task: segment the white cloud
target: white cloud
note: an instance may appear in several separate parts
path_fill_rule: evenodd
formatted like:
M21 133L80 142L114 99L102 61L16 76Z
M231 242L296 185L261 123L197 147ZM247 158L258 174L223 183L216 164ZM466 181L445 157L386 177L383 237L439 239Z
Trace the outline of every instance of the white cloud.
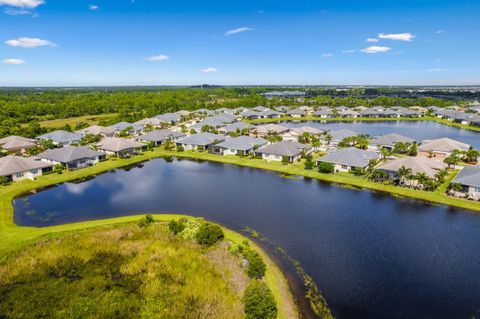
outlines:
M387 34L381 33L377 36L381 39L384 39L398 41L412 41L415 37L413 34L409 33L390 34Z
M12 39L5 42L8 45L16 47L28 48L32 48L42 46L48 46L52 47L56 46L56 44L44 39L37 38L21 37L22 38Z
M170 58L169 56L165 55L161 54L163 55L157 55L145 58L143 59L147 61L152 61L156 62L169 60Z
M322 56L324 58L329 58L333 57L333 54L331 53L323 53Z
M0 0L0 6L5 5L14 7L29 8L36 8L36 7L45 3L43 0Z
M375 38L368 38L367 37L366 42L373 43L379 42L379 39Z
M391 50L391 48L390 47L380 46L371 46L361 50L363 52L368 54L385 53Z
M26 62L25 60L21 59L14 58L10 58L2 61L3 64L12 65L16 65L25 64Z
M247 27L239 27L241 28L232 29L225 32L225 36L229 36L244 32L251 31L255 30L254 29Z
M9 8L4 10L4 13L8 15L28 15L32 14L32 12L28 10L22 9L15 9Z
M91 4L90 6L89 4L89 10L94 11L98 10L99 9L98 5Z
M443 30L438 30L434 33L437 34L443 34L448 32L444 30Z
M442 68L432 68L430 69L425 70L428 72L444 72L448 71L448 69Z
M348 54L354 53L357 51L354 49L348 49L346 50L341 50L341 53Z
M218 72L218 69L212 67L209 67L199 70L203 73L211 73Z

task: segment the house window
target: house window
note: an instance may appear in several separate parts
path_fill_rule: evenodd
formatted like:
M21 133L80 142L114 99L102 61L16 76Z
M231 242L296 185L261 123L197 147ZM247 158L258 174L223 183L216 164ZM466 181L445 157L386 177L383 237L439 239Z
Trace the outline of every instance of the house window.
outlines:
M34 169L32 170L31 171L32 174L37 174L38 173L38 169Z
M474 190L476 193L480 193L480 187L475 187Z
M20 173L16 173L16 178L20 178L24 176L23 172L18 172Z
M345 165L340 166L343 167L341 168L345 170L349 168L347 167L349 166Z

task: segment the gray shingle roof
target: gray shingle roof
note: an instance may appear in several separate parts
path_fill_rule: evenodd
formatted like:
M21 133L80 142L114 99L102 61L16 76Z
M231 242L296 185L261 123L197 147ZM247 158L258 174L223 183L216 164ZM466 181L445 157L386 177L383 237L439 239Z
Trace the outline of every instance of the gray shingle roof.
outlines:
M97 125L95 125L76 131L76 133L82 134L80 133L87 134L99 135L103 134L106 135L110 135L114 133L114 130L110 127L105 127Z
M405 143L411 143L415 142L415 140L411 138L398 134L394 133L390 133L392 134L381 135L383 136L378 136L372 139L370 143L371 145L392 146L396 143L400 142Z
M170 123L174 123L178 122L181 118L181 116L180 114L172 113L166 113L164 114L163 114L155 116L156 119L158 119L163 122Z
M332 140L335 141L340 141L344 139L345 138L359 135L360 133L355 132L347 129L340 129L338 130L331 131L328 133L332 136Z
M321 157L316 160L319 162L325 162L340 165L345 165L355 167L364 167L368 166L370 160L379 158L379 154L375 153L376 152L367 151L352 147L346 148L339 149L327 155Z
M66 163L82 159L91 158L93 159L98 156L104 156L105 153L93 150L87 147L82 147L68 146L62 148L52 149L48 150L37 155L38 158L45 159L57 162Z
M225 133L235 132L238 128L238 130L251 129L252 129L256 126L253 126L253 125L241 122L237 122L235 123L229 124L222 128L221 130L227 132Z
M247 136L238 136L240 137L232 138L228 139L223 142L216 145L218 147L228 149L244 151L252 149L255 145L262 146L267 144L267 141L263 139L259 138L255 138Z
M286 132L290 129L289 128L276 124L266 124L264 125L260 125L256 126L255 131L260 134L277 133L281 133Z
M120 122L110 126L116 131L122 131L130 127L134 130L137 131L141 131L143 128L143 126L138 124L125 122Z
M57 143L70 143L77 142L81 140L82 136L78 134L65 131L61 130L57 130L37 137L37 139L50 140Z
M11 155L0 158L0 176L8 176L13 174L30 170L44 168L53 166L53 164L45 163L38 160L35 160L31 158L27 158L18 156L12 156Z
M184 133L180 133L168 130L169 129L160 129L162 130L157 130L141 135L136 138L138 140L144 141L161 142L166 140L169 138L179 138L187 136Z
M194 134L192 135L179 140L175 143L183 144L199 146L206 146L211 144L216 140L220 141L224 141L225 137L221 135L214 134L209 132L201 132L203 133Z
M263 154L281 156L297 156L301 154L302 150L307 151L311 149L309 146L296 142L290 141L283 141L277 143L271 144L263 147L257 150L258 153Z
M457 183L468 186L475 187L480 187L480 166L467 166L462 169L455 177L452 181L452 183Z
M400 158L389 161L377 167L378 169L388 171L397 172L403 165L403 167L411 169L413 174L424 173L431 178L435 178L435 175L438 171L446 168L446 165L442 162L424 157L407 157L403 158Z
M441 139L428 140L424 140L418 149L426 152L430 151L447 152L451 152L454 150L467 151L470 147L470 145L462 142L447 138L439 138Z
M143 147L146 145L144 144L131 139L127 139L112 137L107 137L95 145L102 150L114 152L120 152L124 150L126 150Z
M10 136L0 139L0 147L6 150L14 149L27 148L35 146L35 140L19 136Z

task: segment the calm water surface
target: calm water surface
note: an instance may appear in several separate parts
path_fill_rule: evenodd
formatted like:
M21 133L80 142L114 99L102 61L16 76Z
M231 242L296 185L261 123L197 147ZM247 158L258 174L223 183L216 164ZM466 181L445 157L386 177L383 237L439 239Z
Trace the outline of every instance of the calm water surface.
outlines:
M472 145L475 149L480 149L480 134L479 132L447 126L436 122L428 121L386 121L364 122L327 122L307 121L305 122L284 122L278 124L290 127L298 127L306 125L327 130L349 129L356 132L373 136L381 135L391 133L396 133L413 138L419 142L426 139L433 139L447 137Z
M326 297L337 318L470 318L480 316L480 214L407 200L401 200L367 191L357 191L310 180L296 180L281 178L275 173L220 164L184 160L168 163L159 159L145 163L144 167L107 173L80 184L67 183L14 201L16 224L30 226L44 226L85 220L144 213L182 213L205 217L237 230L245 226L252 227L287 250L290 255L299 260L304 268L313 278Z

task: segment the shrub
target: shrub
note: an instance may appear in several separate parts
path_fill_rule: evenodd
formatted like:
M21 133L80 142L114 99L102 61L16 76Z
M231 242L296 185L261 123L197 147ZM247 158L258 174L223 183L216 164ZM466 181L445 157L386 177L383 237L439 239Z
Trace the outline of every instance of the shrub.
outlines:
M178 152L183 152L184 151L184 147L182 145L178 145L176 148Z
M257 280L253 280L246 289L243 297L245 316L246 319L273 319L277 317L277 313L278 311L276 303L272 293L267 285L263 282Z
M315 164L313 160L313 158L311 154L310 154L305 157L305 169L309 170L313 169L313 168Z
M9 183L9 179L5 176L0 176L0 185L7 185Z
M196 239L198 231L199 231L200 227L204 222L203 219L199 218L190 218L185 220L184 225L185 226L183 230L178 234L181 238L188 240L192 240Z
M246 271L247 275L251 278L255 278L259 279L263 277L265 275L266 269L266 265L263 260L259 253L247 247L244 247L242 252L245 258L248 262L248 265Z
M64 167L60 164L56 164L54 167L54 172L56 172L58 174L62 174L63 172Z
M318 168L319 172L324 173L333 173L334 171L334 165L330 163L326 163L324 162L318 165Z
M152 215L148 214L149 215L145 215L138 223L139 226L143 228L148 226L154 223L155 221Z
M185 228L186 227L187 219L186 218L182 218L177 221L175 220L171 220L169 223L169 230L175 235L182 232Z
M199 229L196 237L197 243L202 244L200 245L210 246L214 244L218 241L224 238L223 230L222 230L220 226L213 224L209 223L205 223L201 225Z

